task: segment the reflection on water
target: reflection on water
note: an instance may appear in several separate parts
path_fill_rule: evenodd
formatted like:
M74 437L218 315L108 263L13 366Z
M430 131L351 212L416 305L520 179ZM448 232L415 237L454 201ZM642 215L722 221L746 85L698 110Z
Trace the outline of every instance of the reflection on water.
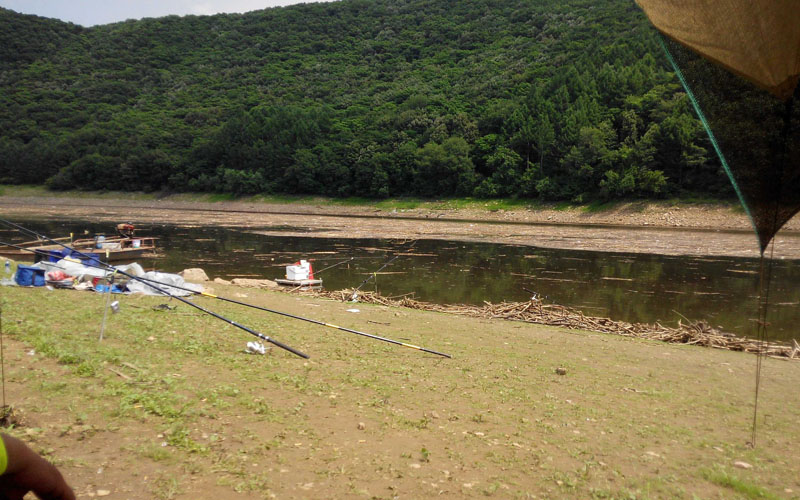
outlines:
M634 322L660 322L673 326L682 316L694 320L701 319L740 335L754 335L758 288L758 260L746 258L708 257L684 257L561 250L509 245L423 240L414 243L392 240L265 236L251 232L215 227L182 227L142 224L142 234L157 236L164 258L139 261L147 268L175 272L190 267L201 267L213 278L283 278L284 267L302 258L312 261L317 271L352 257L348 263L329 269L320 275L327 289L355 287L397 252L403 253L363 288L391 296L410 294L420 300L443 303L480 303L527 300L534 293L544 297L544 301L576 308L587 314ZM800 261L775 261L770 296L770 338L800 339L797 326L800 320ZM83 231L112 233L112 225L61 220L57 221L27 220L26 225L51 236ZM1 241L29 239L3 229L0 233Z

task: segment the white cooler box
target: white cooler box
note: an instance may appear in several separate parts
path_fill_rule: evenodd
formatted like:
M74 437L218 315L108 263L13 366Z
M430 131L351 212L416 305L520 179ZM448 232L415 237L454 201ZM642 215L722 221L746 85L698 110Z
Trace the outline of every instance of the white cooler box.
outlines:
M301 260L299 265L294 265L286 266L286 278L290 280L305 280L309 279L310 269L310 265L306 260Z

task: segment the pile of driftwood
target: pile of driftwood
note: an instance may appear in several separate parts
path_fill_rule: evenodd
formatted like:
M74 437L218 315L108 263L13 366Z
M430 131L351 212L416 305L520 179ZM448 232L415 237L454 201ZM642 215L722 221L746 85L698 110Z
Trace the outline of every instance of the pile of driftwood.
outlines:
M794 340L793 345L771 342L762 342L719 331L703 321L682 323L680 320L676 328L666 327L660 324L631 323L604 318L587 316L580 312L560 305L544 304L539 300L533 299L527 302L505 302L498 304L486 302L481 306L436 304L418 301L406 296L398 298L384 297L371 292L359 292L358 298L359 302L455 314L478 318L502 319L527 322L573 329L577 329L647 339L763 354L774 357L800 359L800 345ZM312 291L303 290L301 293L325 297L340 301L350 301L354 290L326 291L322 290Z

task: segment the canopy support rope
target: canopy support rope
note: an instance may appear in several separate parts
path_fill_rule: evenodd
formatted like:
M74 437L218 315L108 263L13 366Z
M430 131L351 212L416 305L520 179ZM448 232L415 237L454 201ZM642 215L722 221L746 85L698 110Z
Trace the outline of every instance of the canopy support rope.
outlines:
M769 296L774 260L775 241L773 237L771 242L770 253L765 273L765 259L763 249L761 254L760 265L759 306L758 321L757 325L758 329L757 340L763 345L768 341L768 334L767 329L768 325L767 318L769 307ZM781 149L777 166L775 188L778 192L773 201L775 205L773 212L773 228L777 227L778 209L778 203L781 198L782 183L781 179L786 162L787 144L791 126L791 118L793 110L794 98L792 97L785 103L784 116L784 125L781 134ZM755 448L757 435L757 418L762 368L764 353L757 353L754 405L751 440L750 445Z

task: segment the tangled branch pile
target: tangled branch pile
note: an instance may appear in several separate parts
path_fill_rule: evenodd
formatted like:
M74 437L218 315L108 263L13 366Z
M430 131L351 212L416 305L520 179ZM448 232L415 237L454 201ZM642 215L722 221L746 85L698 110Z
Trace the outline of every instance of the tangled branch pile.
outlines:
M415 300L408 297L396 298L387 298L371 292L359 292L358 298L359 302L455 314L478 318L511 320L612 334L647 339L763 354L774 357L800 359L800 346L795 340L792 347L787 344L771 342L764 343L717 330L704 321L689 322L685 324L679 321L677 328L666 327L660 324L632 323L605 318L586 316L582 313L564 306L543 303L533 299L527 302L505 302L498 304L486 302L481 306L435 304ZM311 291L303 289L300 293L324 297L344 302L351 299L354 290L327 291L323 290Z

